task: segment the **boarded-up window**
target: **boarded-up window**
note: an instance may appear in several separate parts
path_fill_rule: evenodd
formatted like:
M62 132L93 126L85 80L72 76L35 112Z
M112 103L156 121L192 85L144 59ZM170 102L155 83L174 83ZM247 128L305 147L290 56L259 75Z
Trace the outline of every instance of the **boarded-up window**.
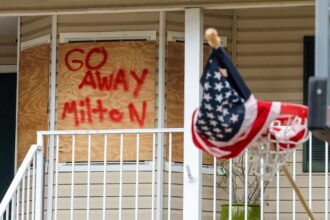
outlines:
M168 42L167 49L167 67L166 90L166 103L167 115L166 119L168 128L179 128L183 127L184 113L184 42ZM172 162L183 162L183 134L173 134L172 153ZM203 164L209 164L213 163L213 158L205 153L203 155ZM203 57L205 63L208 57L209 51L209 46L204 46L204 53ZM167 149L167 156L168 154L168 147Z
M155 80L156 58L156 47L155 42L121 42L77 43L61 44L59 48L57 86L57 130L78 129L117 129L140 128L153 128L155 123ZM140 135L140 160L152 160L152 141L150 135ZM103 160L104 137L99 136L93 136L92 145L92 161ZM109 160L119 160L119 148L120 144L118 135L110 135L107 154ZM125 135L124 142L124 160L135 160L135 136ZM87 137L77 137L76 144L76 161L87 161ZM63 140L60 145L60 161L71 161L71 140Z
M49 65L49 57L50 49L49 45L41 45L22 51L20 55L19 72L19 92L18 115L18 135L17 139L18 153L18 163L21 163L31 145L36 143L36 131L41 130L48 130L48 115L47 111L48 107L48 87Z

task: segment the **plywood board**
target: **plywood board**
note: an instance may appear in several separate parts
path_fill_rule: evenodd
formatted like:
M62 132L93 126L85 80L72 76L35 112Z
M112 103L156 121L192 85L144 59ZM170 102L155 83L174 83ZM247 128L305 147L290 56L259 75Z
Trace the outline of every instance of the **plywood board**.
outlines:
M155 121L155 90L156 48L155 42L129 42L84 43L61 44L59 48L57 92L57 130L78 129L92 130L109 129L153 128ZM140 160L152 160L152 142L151 135L140 135ZM136 136L125 135L123 140L124 160L135 160ZM108 144L107 159L116 161L120 160L120 137L112 134ZM104 160L104 137L93 136L92 143L92 161ZM86 161L88 149L88 136L78 136L76 140L76 161ZM60 147L60 161L71 161L72 155L72 146L71 139L61 141Z
M18 151L18 164L22 161L31 145L36 143L36 131L41 130L48 130L48 92L49 60L50 46L47 44L27 49L21 52L20 57L19 70L20 68L19 77L19 92L18 115L18 135L17 139L18 141L17 145Z
M180 42L168 42L167 49L167 62L166 67L167 71L166 80L166 110L167 128L176 128L183 127L184 113L184 43ZM183 134L173 134L172 155L172 162L183 162ZM213 157L210 156L204 153L203 162L209 164L213 163ZM205 45L204 50L204 63L207 60L209 52L209 47ZM167 159L169 158L168 155L169 150L167 144Z

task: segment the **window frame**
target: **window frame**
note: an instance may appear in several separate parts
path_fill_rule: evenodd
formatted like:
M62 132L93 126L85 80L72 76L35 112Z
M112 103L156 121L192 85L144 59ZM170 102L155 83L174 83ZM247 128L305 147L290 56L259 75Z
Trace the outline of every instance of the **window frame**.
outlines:
M312 168L311 173L325 173L325 162L324 151L322 151L325 147L325 142L316 138L312 135L311 140L303 144L303 172L307 173L310 172L309 167L309 151L310 153L309 147L312 142ZM303 42L304 46L304 50L303 52L304 56L303 73L303 103L308 106L308 83L309 77L314 76L315 67L315 36L304 36L304 40ZM320 154L319 158L313 158L313 157L318 157L318 154ZM328 170L330 171L330 167ZM329 154L330 150L328 153ZM329 161L330 163L330 158Z

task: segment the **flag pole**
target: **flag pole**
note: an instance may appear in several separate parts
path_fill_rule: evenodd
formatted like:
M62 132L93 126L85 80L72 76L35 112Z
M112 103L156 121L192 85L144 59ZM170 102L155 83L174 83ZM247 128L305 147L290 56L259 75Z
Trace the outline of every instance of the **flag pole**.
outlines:
M306 212L311 220L315 220L315 217L312 212L310 208L307 204L305 199L304 199L303 195L300 190L296 183L290 174L290 173L286 165L282 165L282 169L289 182L297 195ZM208 28L205 32L205 37L208 41L209 46L216 49L217 48L221 46L221 40L219 36L218 37L218 32L213 28Z
M290 173L286 165L283 165L282 168L283 171L288 180L298 197L304 208L311 220L316 220L315 217L312 212L306 201L303 196L299 188L294 180L290 174Z

